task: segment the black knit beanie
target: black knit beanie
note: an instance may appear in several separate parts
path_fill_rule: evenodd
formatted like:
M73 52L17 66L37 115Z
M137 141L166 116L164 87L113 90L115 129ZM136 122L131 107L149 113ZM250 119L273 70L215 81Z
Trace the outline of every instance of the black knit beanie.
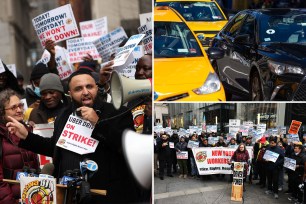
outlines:
M45 74L50 73L48 68L45 64L41 63L39 63L35 65L32 71L30 78L30 80L34 80L39 79Z

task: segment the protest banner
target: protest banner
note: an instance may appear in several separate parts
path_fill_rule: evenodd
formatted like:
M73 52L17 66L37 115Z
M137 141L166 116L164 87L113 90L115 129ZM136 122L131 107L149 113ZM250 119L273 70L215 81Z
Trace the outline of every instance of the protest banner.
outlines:
M53 40L55 43L69 39L74 37L79 36L79 32L73 13L70 3L66 5L62 6L44 13L32 19L33 26L41 43L44 48L45 46L45 42L49 39Z
M301 126L302 122L294 120L292 120L290 127L288 131L289 134L298 134L298 132Z
M277 159L279 156L279 154L271 151L270 150L266 150L265 155L264 153L263 159L267 160L265 161L270 161L274 163L275 163Z
M232 174L232 172L231 165L228 164L232 156L236 150L236 148L220 147L200 147L198 148L193 148L192 151L197 165L198 171L200 175L221 174ZM252 147L246 147L250 157L250 161L252 158L253 152ZM249 169L248 172L249 174Z
M188 159L188 151L179 151L181 152L176 152L176 155L177 159Z
M108 33L108 30L107 17L103 17L98 19L88 21L84 21L79 23L80 25L81 36L87 41L89 41L91 42L95 40Z
M264 133L266 130L266 124L257 124L257 130L256 128L257 132Z
M69 59L70 63L84 62L83 58L89 55L91 55L94 60L96 60L101 59L101 58L96 48L92 42L87 41L86 42L84 38L80 37L81 38L75 38L67 40L67 50L69 53Z
M102 62L108 62L110 59L111 54L115 53L116 50L123 41L128 38L127 35L122 27L119 27L107 34L94 41L93 42L93 43L97 49L97 50L100 55L102 59Z
M56 179L54 178L48 178L30 177L26 177L24 176L20 178L20 187L21 199L21 203L29 204L30 203L49 203L56 204L57 197L56 196Z
M14 74L13 75L17 78L17 74L16 65L14 64L8 64L6 65L10 72Z
M189 140L188 143L187 148L194 148L199 147L199 143L200 142L196 141Z
M148 23L151 23L152 21L152 12L148 13L139 14L140 24L140 25L144 25Z
M291 158L285 157L284 158L284 166L283 164L284 167L292 170L295 171L296 167L296 160Z
M135 47L132 53L133 57L133 61L127 66L120 68L116 68L119 73L126 77L133 79L135 79L136 66L139 60L143 55L144 57L144 49L142 45L140 45Z
M0 73L1 73L5 72L5 68L3 63L1 59L0 60Z
M68 120L57 142L56 146L63 148L81 155L95 152L96 147L97 148L99 141L93 138L91 138L92 130L93 132L94 126L88 121L84 120L77 116L74 116L70 115Z
M59 46L55 46L55 59L57 67L58 73L59 76L61 80L67 79L73 72L73 69L69 62L68 55L68 53L66 49Z
M47 138L51 138L53 135L54 127L54 123L49 123L47 124L35 124L34 128L33 129L33 133L41 136ZM44 165L48 163L52 163L53 162L52 157L49 157L44 155L38 154L39 161L40 165L41 170L42 169Z
M148 23L139 27L138 30L139 33L141 34L145 34L145 36L142 40L143 44L144 44L144 48L146 52L151 52L152 50L152 23L150 23L152 22Z
M174 142L169 142L169 148L173 149L174 147Z
M217 125L208 125L206 126L207 132L208 133L217 133Z

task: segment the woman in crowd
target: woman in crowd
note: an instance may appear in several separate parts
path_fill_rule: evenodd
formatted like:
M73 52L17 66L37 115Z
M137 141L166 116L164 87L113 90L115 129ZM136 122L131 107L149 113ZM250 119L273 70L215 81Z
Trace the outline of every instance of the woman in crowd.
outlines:
M10 179L15 180L17 173L23 171L23 166L32 169L38 169L39 165L37 155L32 152L26 150L18 147L18 144L20 139L16 136L9 133L6 124L9 120L9 116L21 122L23 121L23 103L20 102L20 98L18 97L16 92L10 89L6 89L0 92L0 157L0 203L10 204L17 203L16 201L20 196L20 189L19 185L12 185L2 181L4 179Z

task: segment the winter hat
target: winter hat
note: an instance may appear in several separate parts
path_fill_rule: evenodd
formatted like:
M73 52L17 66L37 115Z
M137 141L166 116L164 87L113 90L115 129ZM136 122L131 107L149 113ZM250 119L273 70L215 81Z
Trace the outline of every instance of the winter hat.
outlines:
M30 78L30 80L34 80L39 79L44 75L48 73L50 73L47 66L46 65L42 63L39 63L35 65L32 71Z
M41 92L45 90L54 90L58 91L62 93L64 93L64 90L60 80L59 76L53 73L47 73L41 77L41 81L39 87Z
M96 63L92 62L88 62L86 61L81 63L80 63L78 71L79 70L87 70L91 72L95 72L96 67Z
M260 143L263 144L266 142L266 137L262 137L260 140Z

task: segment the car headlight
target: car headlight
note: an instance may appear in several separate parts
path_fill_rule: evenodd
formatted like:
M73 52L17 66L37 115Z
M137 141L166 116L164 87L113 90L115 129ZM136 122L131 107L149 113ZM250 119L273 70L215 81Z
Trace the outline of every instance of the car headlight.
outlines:
M280 75L286 73L300 74L302 75L304 74L304 70L300 67L295 66L278 62L276 62L268 60L268 66L272 72L278 75Z
M210 72L206 80L202 86L198 88L192 91L198 95L207 94L213 93L219 91L221 87L221 83L216 73L212 73Z

